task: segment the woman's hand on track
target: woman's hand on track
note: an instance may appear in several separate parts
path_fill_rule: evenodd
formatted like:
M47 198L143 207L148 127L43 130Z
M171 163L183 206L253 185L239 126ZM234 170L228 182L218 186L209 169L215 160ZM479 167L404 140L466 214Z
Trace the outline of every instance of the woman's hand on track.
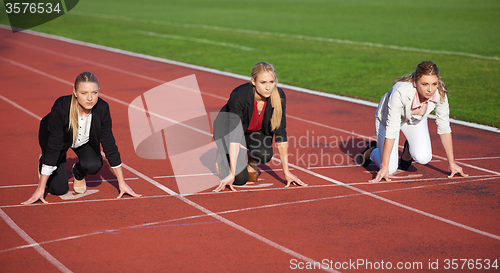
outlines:
M468 177L469 175L464 173L461 167L454 163L448 166L450 167L448 168L451 173L451 175L447 177L449 178L453 178L455 174L459 174L463 177Z
M45 189L43 188L41 189L37 188L37 189L30 198L26 201L20 204L26 205L28 204L32 204L40 200L44 203L48 203L44 198Z
M133 197L140 197L143 195L137 194L124 182L125 183L120 183L119 186L120 193L117 199L122 197L125 193Z
M290 172L287 173L289 174L285 174L285 177L287 181L287 183L285 187L289 187L291 184L295 184L301 186L307 186L309 185L303 182L296 176Z
M389 177L389 173L388 168L384 167L382 167L378 172L376 177L373 179L368 181L371 183L377 183L384 179L389 182L392 180Z
M230 186L229 187L232 191L236 191L233 186L233 184L235 177L231 174L228 175L228 176L223 179L219 185L213 192L219 192L225 189L226 186Z

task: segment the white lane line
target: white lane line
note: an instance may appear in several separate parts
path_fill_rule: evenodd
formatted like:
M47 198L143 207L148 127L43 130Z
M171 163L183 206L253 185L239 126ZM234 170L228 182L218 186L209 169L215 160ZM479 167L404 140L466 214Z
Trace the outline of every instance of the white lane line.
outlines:
M200 173L202 174L198 174L180 175L172 175L156 176L152 178L154 179L173 178L180 177L193 177L206 176L217 175L214 173Z
M203 176L218 175L215 173L200 173L202 174L197 174L179 175L172 175L156 176L152 178L154 179L170 178L181 177L194 177ZM273 169L269 170L260 170L260 172L273 172L280 171L283 169ZM291 167L289 170L293 170ZM186 194L185 194L182 195L186 196ZM191 195L189 194L187 194L187 195Z
M366 181L367 182L349 183L349 185L368 185L387 184L400 183L417 182L430 181L451 180L451 179L447 177L431 178L427 178L409 179L407 178L412 178L415 176L412 176L408 177L391 177L392 181L384 181L376 183L373 183ZM464 177L457 176L456 178L462 180L466 180L474 178L481 178L496 179L500 178L500 176L490 175L479 175L475 176L469 176L464 178ZM398 179L400 178L406 178L404 179Z
M237 191L241 193L249 192L272 191L281 191L302 190L314 188L318 188L341 187L341 185L331 184L324 184L320 185L310 185L307 187L290 187L286 188L284 187L264 188L248 189L241 188ZM440 184L436 184L417 186L405 189L411 189L422 188L430 186L435 186L453 184L463 183L492 180L500 178L500 176L484 175L480 175L476 176L470 176L466 178L462 178L458 181L449 182ZM423 179L393 180L389 182L385 181L377 183L363 182L353 182L348 184L352 186L361 185L371 185L376 186L380 184L399 184L413 182L448 180L448 178L427 178ZM46 204L33 204L33 206L41 205L39 206L58 205L80 203L105 202L113 201L134 200L130 198L124 199L109 198L107 199L80 200L69 202L64 201ZM220 193L209 192L205 192L182 194L182 196L187 196L225 194L233 194L229 191L219 192ZM171 195L160 195L146 196L142 195L141 199L148 199L170 197L174 197ZM0 209L6 208L25 207L25 205L18 204L14 205L1 205ZM378 193L378 191L374 191L373 193ZM466 180L468 179L472 179L474 180ZM476 178L482 178L480 179L475 179Z
M163 34L154 32L146 31L139 31L140 30L133 32L143 35L154 37L169 39L183 40L188 41L213 45L233 48L242 50L247 51L252 51L255 49L247 47L229 43L212 41L207 39L194 38L190 37L175 35Z
M221 216L190 200L183 196L178 194L166 187L145 175L134 169L122 163L122 166L124 166L138 176L142 178L166 192L176 197L185 203L203 212L207 215L212 217L242 232L262 242L279 250L296 258L300 259L304 261L314 263L318 262L314 260L296 252L288 248L278 244L264 237L241 226ZM339 271L324 269L325 271L330 272L337 272Z
M335 199L352 197L366 195L363 193L352 193L343 195L318 198L286 202L245 208L216 212L219 214L235 213L245 211L267 208L305 203ZM375 191L372 193L388 193L402 191L406 191L427 188L437 187L451 185L484 181L493 180L499 177L486 177L472 180L454 181L442 183L440 184L422 185L410 187L382 190ZM334 184L332 185L323 185L317 187L339 186ZM218 194L216 193L206 193L209 194ZM307 189L305 188L296 188L299 189ZM230 194L234 192L226 192ZM251 192L256 192L252 190Z
M356 167L360 167L360 165L352 164L348 165L340 165L334 166L330 165L326 166L318 166L308 167L307 169L313 170L316 169L328 169L345 168Z
M14 185L0 186L0 189L12 188L27 187L36 187L39 185L37 184L25 184L23 185ZM117 179L107 179L103 180L91 180L85 182L87 183L101 183L106 182L117 181ZM127 181L132 180L138 180L138 178L125 178L123 179ZM68 182L68 184L72 184L74 182Z
M318 262L294 251L278 244L266 238L243 227L213 212L182 196L178 196L181 200L194 207L224 223L250 236L283 252L301 260L312 263L313 264ZM320 268L328 272L340 272L332 269Z
M123 101L110 96L104 94L100 92L99 95L100 96L119 103L128 107L132 107L137 110L145 112L152 116L156 116L157 117L185 127L201 133L209 136L213 136L210 132L206 132L199 129L174 120L155 113L150 111L147 111L141 108L135 106ZM47 77L68 85L73 86L73 83L39 70L23 64L0 56L0 60L2 60L9 63L23 68L36 73ZM25 110L33 116L40 120L40 117L27 110ZM4 97L2 95L0 98L5 99L7 102L11 101ZM18 104L15 104L15 106L20 109Z
M65 201L53 202L47 203L49 204L39 203L32 204L29 206L47 206L62 205L69 204L84 203L105 202L115 201L118 202L123 202L127 200L131 201L139 198L122 198L124 197L120 198L121 199L115 198L95 199L81 200ZM150 199L168 197L173 197L173 195L169 195L161 194L163 195L146 196L142 196L141 199ZM25 206L27 205L18 204L14 204L16 205L6 205L0 206L0 209L7 208L27 207Z
M0 98L8 103L24 112L33 117L39 120L43 119L42 118L30 111L24 108L18 104L5 97L1 95L0 94ZM1 56L0 59L3 59Z
M344 186L353 190L361 192L369 196L405 209L427 216L431 218L445 222L485 236L500 240L500 236L492 234L470 227L461 224L438 216L434 215L428 213L393 201L373 194L333 179L316 173L306 169L293 164L289 164L290 166L302 171L336 184ZM48 74L28 66L22 65L31 71L38 73ZM364 137L367 139L371 139L369 138L356 133L347 131L342 129L334 128L340 131L347 132L354 135ZM492 171L466 164L472 167L495 174L500 175L500 173ZM129 105L122 101L109 96L105 97L110 98L122 104ZM321 124L314 122L310 122L324 127L333 128L333 127ZM50 75L50 78L53 78L59 81L65 81L57 77ZM178 194L165 187L173 195ZM164 186L159 183L155 186ZM273 157L273 160L281 161ZM17 62L12 61L13 64L17 64ZM136 171L136 176L140 173ZM436 157L443 159L443 157ZM183 198L182 195L178 197ZM146 181L153 182L148 180L146 180ZM250 232L249 235L252 236ZM300 120L307 121L302 119ZM68 84L72 85L71 83Z
M188 128L192 130L208 136L212 137L212 133L204 131L192 126L183 123L172 119L161 115L154 112L149 111L126 102L104 94L100 93L99 92L99 96L103 97L109 100L114 101L123 105L127 107L131 107L135 109L146 113L150 115L150 116L154 116L168 121L174 124L175 124Z
M291 118L304 122L326 128L356 136L364 139L367 141L372 140L376 140L376 138L363 135L350 131L345 130L331 126L312 121L311 121L290 115L287 114L287 118ZM500 175L500 172L498 172L480 167L465 163L456 159L455 162L456 162L467 167L486 172L497 175ZM443 160L447 161L447 158L433 154L433 157L435 157L441 160ZM403 146L398 146L401 147Z
M136 170L129 166L123 163L122 162L122 167L123 167L128 170L155 186L167 193L174 196L178 196L179 194L158 182L152 179Z
M0 218L2 218L22 239L28 243L28 246L34 248L38 253L62 272L72 272L54 257L49 253L34 240L22 229L0 208Z
M335 184L340 185L357 192L361 193L379 200L393 205L422 215L440 221L450 224L463 229L471 231L475 233L495 239L500 241L500 236L493 234L471 227L465 225L430 213L399 203L394 201L357 188L350 185L314 172L309 170L289 163L289 165L297 169L317 177ZM279 159L273 158L275 160Z
M112 229L66 237L42 242L39 243L40 245L63 241L82 238L83 237L108 233L114 233L129 229L133 229L150 226L160 225L173 222L200 218L209 216L206 214L200 214L198 215L190 216L179 218L152 222L115 229ZM236 213L254 210L269 208L306 203L352 197L361 196L364 194L358 193L326 197L278 203L238 209L222 211L217 212L218 215ZM419 189L450 185L483 181L495 179L494 177L465 181L455 181L438 184L417 186L397 189L383 190L372 192L375 193L384 193ZM24 245L2 250L0 250L0 253L20 249L31 247L31 245ZM326 187L339 186L332 184L327 185L317 186L319 187ZM163 195L164 196L154 196L157 198L172 197ZM220 194L218 193L205 193L208 194ZM295 188L298 189L306 189L304 188ZM224 192L229 194L232 192ZM310 188L315 186L311 186Z
M39 51L51 54L56 56L65 58L80 62L89 64L93 65L128 75L131 75L143 79L163 84L165 81L154 78L148 76L140 75L118 68L107 65L100 63L94 62L87 59L81 58L74 56L69 55L56 51L40 47L23 42L6 38L4 40L14 44L20 45L26 47Z
M205 29L227 32L231 32L249 34L262 36L262 35L274 37L294 39L302 40L317 41L329 43L346 44L350 45L363 46L388 49L402 51L420 52L425 53L463 56L473 58L492 60L500 60L500 57L494 56L487 56L478 54L463 52L458 52L443 50L437 50L408 47L393 45L389 45L367 42L362 42L340 39L299 35L271 32L242 29L199 24L187 24L170 22L166 21L134 19L134 18L123 16L118 16L105 14L76 11L72 11L71 14L83 16L109 19L127 21L138 23L139 22L151 24L165 25L188 28Z
M229 77L249 81L250 77L237 74L185 63L171 60L128 51L94 44L54 35L28 30L23 31L23 32L31 35L74 44L102 50L110 52L139 58L178 66ZM284 84L279 84L280 87L295 91L338 100L350 102L357 104L369 106L376 108L378 104L373 102L337 95ZM500 129L494 127L458 120L450 118L450 122L464 126L492 132L500 133ZM202 92L202 94L222 99L227 101L227 97L222 97L220 96ZM10 26L0 25L0 28L10 30ZM38 50L49 52L49 50L32 47ZM149 78L146 76L138 75L134 75L138 77ZM435 115L429 115L430 118L435 118ZM131 74L131 72L123 72L126 74ZM16 42L13 43L24 44L21 42ZM117 70L117 68L112 68L111 70ZM64 56L64 54L59 54L60 56ZM78 59L77 57L73 57L73 59ZM156 78L152 81L158 81ZM7 41L11 39L3 39ZM107 66L101 64L102 67ZM159 82L163 83L166 81L161 81Z
M257 189L269 187L275 185L272 183L264 183L256 184L253 182L248 182L244 185L234 185L235 188L239 190L240 189L246 189L244 188L253 189ZM258 181L262 181L265 179L258 179ZM186 196L185 194L184 196Z
M500 157L480 157L476 158L466 158L456 159L459 160L487 160L496 159L500 159Z
M241 226L217 214L212 212L204 207L199 205L183 196L182 196L165 186L161 184L129 166L122 162L122 167L130 171L139 177L143 179L167 193L171 195L176 197L185 203L195 208L220 221L252 237L266 244L279 250L296 258L307 262L314 263L320 263L314 260L296 252L288 248L278 244L264 237ZM32 72L39 73L48 74L44 72L38 70L27 66L23 66ZM49 77L62 82L65 82L63 80L54 76ZM338 272L338 271L327 269L321 268L328 272ZM114 99L119 102L124 103L117 99ZM10 62L14 64L18 62L16 62ZM71 85L73 83L66 82Z
M470 168L478 170L489 173L496 175L500 175L500 172L495 171L480 167L466 163L463 162L458 160L455 160L455 162L457 162L462 165L467 167ZM432 155L435 157L442 160L447 161L447 158L445 157L440 156L436 155Z
M15 44L16 44L50 54L60 57L88 64L107 69L113 71L136 77L142 79L163 84L165 84L166 81L139 74L122 69L114 67L104 64L73 56L65 54L52 50L43 48L22 42L10 39L3 39ZM186 90L191 92L195 92L200 93L204 95L224 100L227 100L227 98L198 90L188 88L188 87L171 84L172 86Z
M18 66L25 69L36 73L42 75L46 77L57 81L68 85L73 86L73 83L62 79L42 71L23 64L10 59L5 58L0 56L0 60L4 61L11 64ZM40 120L41 120L41 117L35 116Z

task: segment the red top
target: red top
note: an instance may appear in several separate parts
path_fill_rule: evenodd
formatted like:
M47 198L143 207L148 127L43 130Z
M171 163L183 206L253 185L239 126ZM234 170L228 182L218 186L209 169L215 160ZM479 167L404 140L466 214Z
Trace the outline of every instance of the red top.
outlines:
M260 116L259 114L257 106L257 101L254 101L254 107L251 121L250 121L247 131L246 129L246 133L249 133L261 130L262 128L262 123L265 110L267 104L267 100L266 100L263 107Z

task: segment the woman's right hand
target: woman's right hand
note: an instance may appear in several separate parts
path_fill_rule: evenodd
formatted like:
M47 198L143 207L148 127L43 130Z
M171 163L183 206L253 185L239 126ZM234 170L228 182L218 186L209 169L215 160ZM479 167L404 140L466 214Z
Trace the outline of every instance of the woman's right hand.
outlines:
M225 189L226 186L230 186L229 187L232 191L236 191L233 186L233 183L235 179L235 176L231 173L223 179L219 185L213 192L219 192Z
M368 182L373 183L377 183L384 179L388 182L392 180L389 178L389 174L388 167L386 167L382 166L378 172L376 177Z
M48 203L44 198L45 188L43 187L44 188L37 187L36 191L33 194L28 200L22 203L21 204L25 205L34 203L40 200L44 203Z

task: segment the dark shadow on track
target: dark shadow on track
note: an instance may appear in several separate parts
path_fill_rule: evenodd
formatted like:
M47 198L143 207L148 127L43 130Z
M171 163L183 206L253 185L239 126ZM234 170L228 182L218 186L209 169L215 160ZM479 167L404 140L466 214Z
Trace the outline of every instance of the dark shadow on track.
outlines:
M88 175L85 177L86 181L93 181L92 183L87 182L87 187L92 188L97 187L102 184L102 181L106 181L116 188L119 193L119 188L117 180L116 182L116 177L111 169L107 160L103 158L103 163L102 167L98 173L94 175ZM69 169L67 169L68 177L68 181L73 180L73 175L71 171L73 164L78 162L78 157L67 158L67 166L69 166Z

